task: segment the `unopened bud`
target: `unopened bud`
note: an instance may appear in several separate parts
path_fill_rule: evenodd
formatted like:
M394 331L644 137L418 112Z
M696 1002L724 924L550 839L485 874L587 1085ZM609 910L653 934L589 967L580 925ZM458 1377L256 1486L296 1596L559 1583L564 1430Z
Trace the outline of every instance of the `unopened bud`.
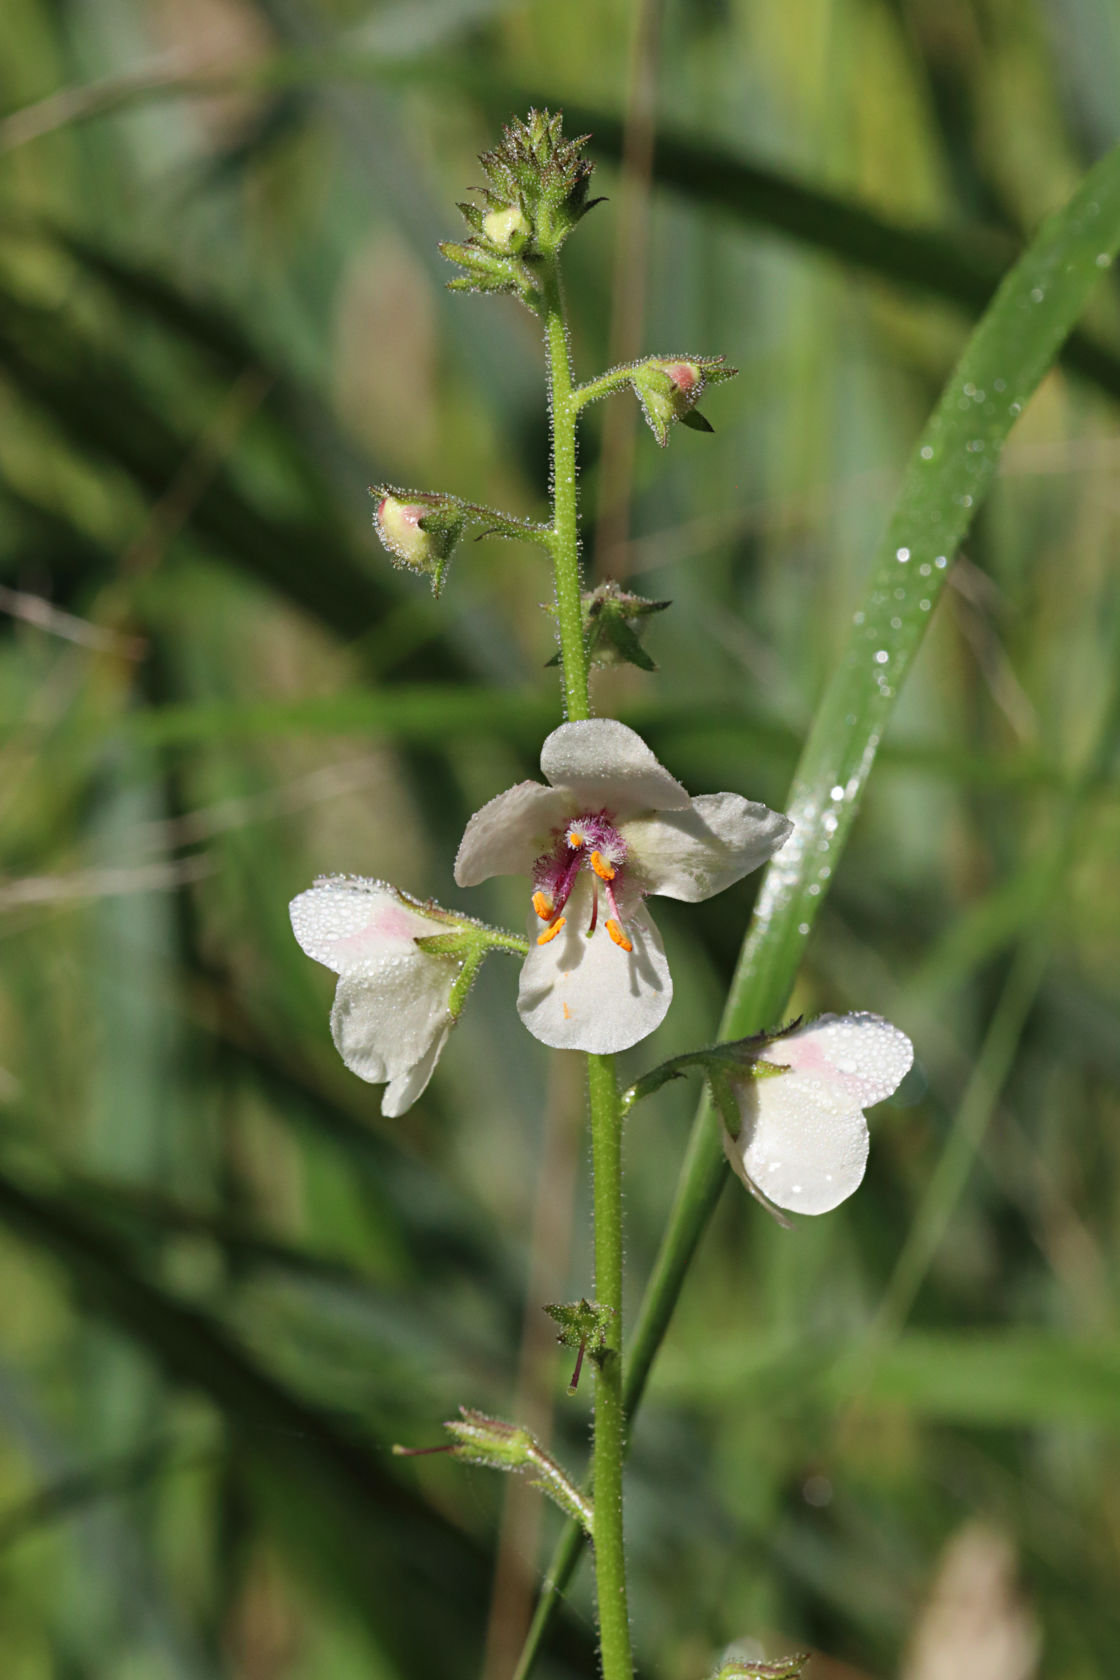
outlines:
M460 505L454 497L424 493L397 493L388 490L374 491L379 497L375 517L378 534L395 562L432 579L433 594L440 594L448 560L461 535L465 521Z
M502 251L514 253L520 252L528 242L532 231L531 224L519 205L512 204L503 208L495 208L483 216L482 230L486 238Z
M679 420L693 429L711 431L713 427L696 411L696 404L708 385L733 376L737 370L724 367L722 358L653 357L633 369L632 382L646 418L660 445L666 446L672 422Z

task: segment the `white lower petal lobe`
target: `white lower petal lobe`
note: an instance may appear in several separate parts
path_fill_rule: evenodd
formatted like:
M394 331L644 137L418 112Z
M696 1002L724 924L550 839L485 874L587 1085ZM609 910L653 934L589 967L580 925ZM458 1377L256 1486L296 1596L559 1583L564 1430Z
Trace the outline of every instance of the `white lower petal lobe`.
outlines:
M591 921L593 889L591 876L582 875L565 906L566 924L546 945L535 943L542 924L534 918L530 926L531 947L521 970L518 1009L524 1023L537 1038L551 1047L609 1055L627 1048L649 1035L662 1022L672 998L672 981L660 936L640 901L622 907L624 929L634 948L628 953L612 940L605 924L608 908L601 902L595 933L589 938L586 931Z
M541 769L550 783L571 793L575 808L591 811L605 808L616 814L644 809L661 810L685 809L690 801L686 790L659 762L649 747L635 731L614 719L596 718L563 724L547 737L541 751Z
M347 1068L369 1083L388 1083L382 1101L382 1113L392 1118L404 1112L425 1089L453 1023L448 1007L448 997L455 970L447 960L416 953L412 958L386 963L379 970L360 976L342 976L338 985L331 1017L332 1038Z
M767 861L782 846L792 831L790 820L763 805L729 792L693 798L687 810L648 812L626 820L620 826L629 850L628 857L646 891L688 902L700 902L720 892Z
M570 796L563 791L525 780L495 797L471 817L464 833L455 862L454 877L460 887L474 886L496 875L529 873L536 858L548 848L552 832L576 811Z
M724 1135L725 1152L737 1175L759 1188L777 1207L807 1214L820 1214L832 1210L856 1190L864 1177L870 1140L865 1118L860 1108L844 1101L829 1083L814 1077L791 1072L779 1076L747 1079L737 1091L742 1132L735 1141Z

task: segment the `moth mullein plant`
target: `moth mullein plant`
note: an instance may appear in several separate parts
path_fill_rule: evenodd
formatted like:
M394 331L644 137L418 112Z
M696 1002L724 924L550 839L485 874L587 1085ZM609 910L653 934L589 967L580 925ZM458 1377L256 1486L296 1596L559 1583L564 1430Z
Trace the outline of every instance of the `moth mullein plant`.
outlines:
M543 326L552 445L550 517L539 524L442 492L375 487L375 528L394 562L428 577L437 595L466 528L533 545L550 560L564 717L540 748L541 781L524 780L492 797L467 823L453 869L462 890L504 874L523 878L527 935L504 931L375 879L325 876L291 902L292 927L304 952L339 976L330 1031L348 1069L384 1089L382 1112L397 1118L422 1096L483 961L496 950L522 959L516 1007L527 1030L549 1047L586 1054L594 1210L594 1300L546 1307L561 1327L560 1339L594 1370L594 1422L588 1479L583 1488L522 1428L466 1407L449 1425L447 1452L498 1468L526 1470L593 1544L603 1680L633 1680L622 1475L626 1438L622 1345L622 1126L635 1104L690 1067L706 1071L721 1116L727 1160L748 1188L772 1208L817 1215L837 1206L861 1182L869 1149L864 1109L893 1093L913 1056L906 1035L876 1015L827 1016L782 1032L760 1021L756 1038L680 1054L620 1092L612 1057L639 1044L672 1016L673 979L647 900L659 896L690 904L706 900L770 861L792 835L789 819L735 790L691 796L634 730L614 718L591 716L591 667L628 662L650 673L657 667L638 639L647 618L669 606L625 592L609 579L585 590L581 573L576 429L585 407L614 393L636 397L659 445L668 445L677 420L694 433L712 430L696 402L735 374L720 357L659 353L575 383L559 270L560 248L592 205L584 139L565 138L559 115L530 111L484 159L480 203L461 205L469 237L441 248L460 269L451 289L513 295ZM759 1675L799 1675L804 1657L758 1664ZM526 1680L536 1648L530 1644L517 1675Z

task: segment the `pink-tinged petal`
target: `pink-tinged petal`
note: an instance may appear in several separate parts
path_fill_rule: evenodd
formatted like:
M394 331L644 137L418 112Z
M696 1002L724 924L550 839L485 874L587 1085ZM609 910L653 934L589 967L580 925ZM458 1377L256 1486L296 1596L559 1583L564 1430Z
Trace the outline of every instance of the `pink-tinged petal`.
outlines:
M745 1079L736 1089L742 1126L738 1139L724 1138L725 1150L735 1171L781 1208L813 1215L829 1211L853 1193L864 1176L868 1151L868 1131L862 1109L893 1094L912 1064L914 1049L904 1033L877 1015L862 1013L841 1016L827 1015L769 1043L759 1059L789 1069L780 1075Z
M638 733L614 719L591 719L562 724L547 737L541 751L541 769L550 783L571 793L574 810L594 811L604 808L616 814L641 810L679 810L689 806L689 795L660 763Z
M341 975L377 968L388 955L411 949L413 939L445 931L445 922L410 905L395 888L384 882L356 877L327 877L291 901L290 914L294 935L306 954Z
M549 847L552 831L573 814L572 800L566 793L533 781L523 781L494 798L471 817L464 833L455 862L454 877L460 887L474 886L491 877L506 874L529 874L535 859Z
M612 940L605 926L607 907L601 903L596 931L588 938L592 906L592 879L582 875L565 906L566 924L546 945L535 943L542 926L534 917L530 926L531 948L522 968L517 1008L527 1028L542 1042L553 1047L608 1055L625 1049L651 1034L664 1018L672 998L672 980L658 931L640 903L624 908L624 929L634 948L628 953Z
M845 1093L852 1107L866 1108L892 1095L912 1065L914 1048L905 1033L878 1015L861 1011L843 1016L825 1015L770 1043L760 1059L788 1066L798 1073L823 1079Z
M382 1113L393 1118L404 1112L426 1087L453 1023L448 1007L450 989L457 971L453 963L417 952L412 962L387 968L371 977L354 978L346 975L339 981L331 1017L331 1035L347 1068L369 1083L388 1083L382 1101Z
M794 827L786 817L733 793L726 792L694 798L687 810L646 813L627 819L620 826L628 848L628 861L647 892L696 903L718 893L761 866L782 846Z

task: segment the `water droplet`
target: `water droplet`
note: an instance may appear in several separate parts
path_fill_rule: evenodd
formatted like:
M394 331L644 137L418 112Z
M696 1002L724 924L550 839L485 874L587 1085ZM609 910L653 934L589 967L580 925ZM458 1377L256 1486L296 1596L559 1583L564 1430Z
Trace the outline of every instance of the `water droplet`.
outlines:
M853 623L856 625L862 625L865 621L865 613L862 611L857 611L853 616Z
M1002 393L1006 388L1006 382L1001 378L996 378L993 382L993 387L995 391Z
M934 563L938 569L945 569L947 565L947 558L944 556L937 556Z
M934 451L931 445L924 445L919 452L922 459L927 461L933 459Z
M1095 259L1096 266L1103 269L1111 266L1112 258L1109 252L1100 252Z
M1022 403L1015 401L1009 405L1009 413L1014 416L1018 416L1022 411Z
M810 930L808 922L803 922L798 925L798 933L802 936L807 936Z
M890 622L891 628L897 630L902 628L902 619L896 616L892 618Z
M839 785L834 785L830 791L830 797L833 802L838 802L844 800L845 792L843 786Z
M1035 287L1031 289L1030 296L1032 302L1040 303L1044 300L1045 292L1043 288L1039 287Z
M874 659L877 664L883 665L889 662L889 651L881 649L875 652Z
M967 452L974 453L982 452L985 447L984 439L971 439L966 445Z
M901 563L907 563L911 557L911 550L907 547L899 547L896 552L896 559Z
M923 599L919 601L919 609L924 612L930 610L931 604L930 599Z
M808 892L809 896L815 896L819 895L821 889L818 883L812 883L808 888Z
M919 569L919 574L924 577L927 577L931 575L932 567L927 563L923 563Z

